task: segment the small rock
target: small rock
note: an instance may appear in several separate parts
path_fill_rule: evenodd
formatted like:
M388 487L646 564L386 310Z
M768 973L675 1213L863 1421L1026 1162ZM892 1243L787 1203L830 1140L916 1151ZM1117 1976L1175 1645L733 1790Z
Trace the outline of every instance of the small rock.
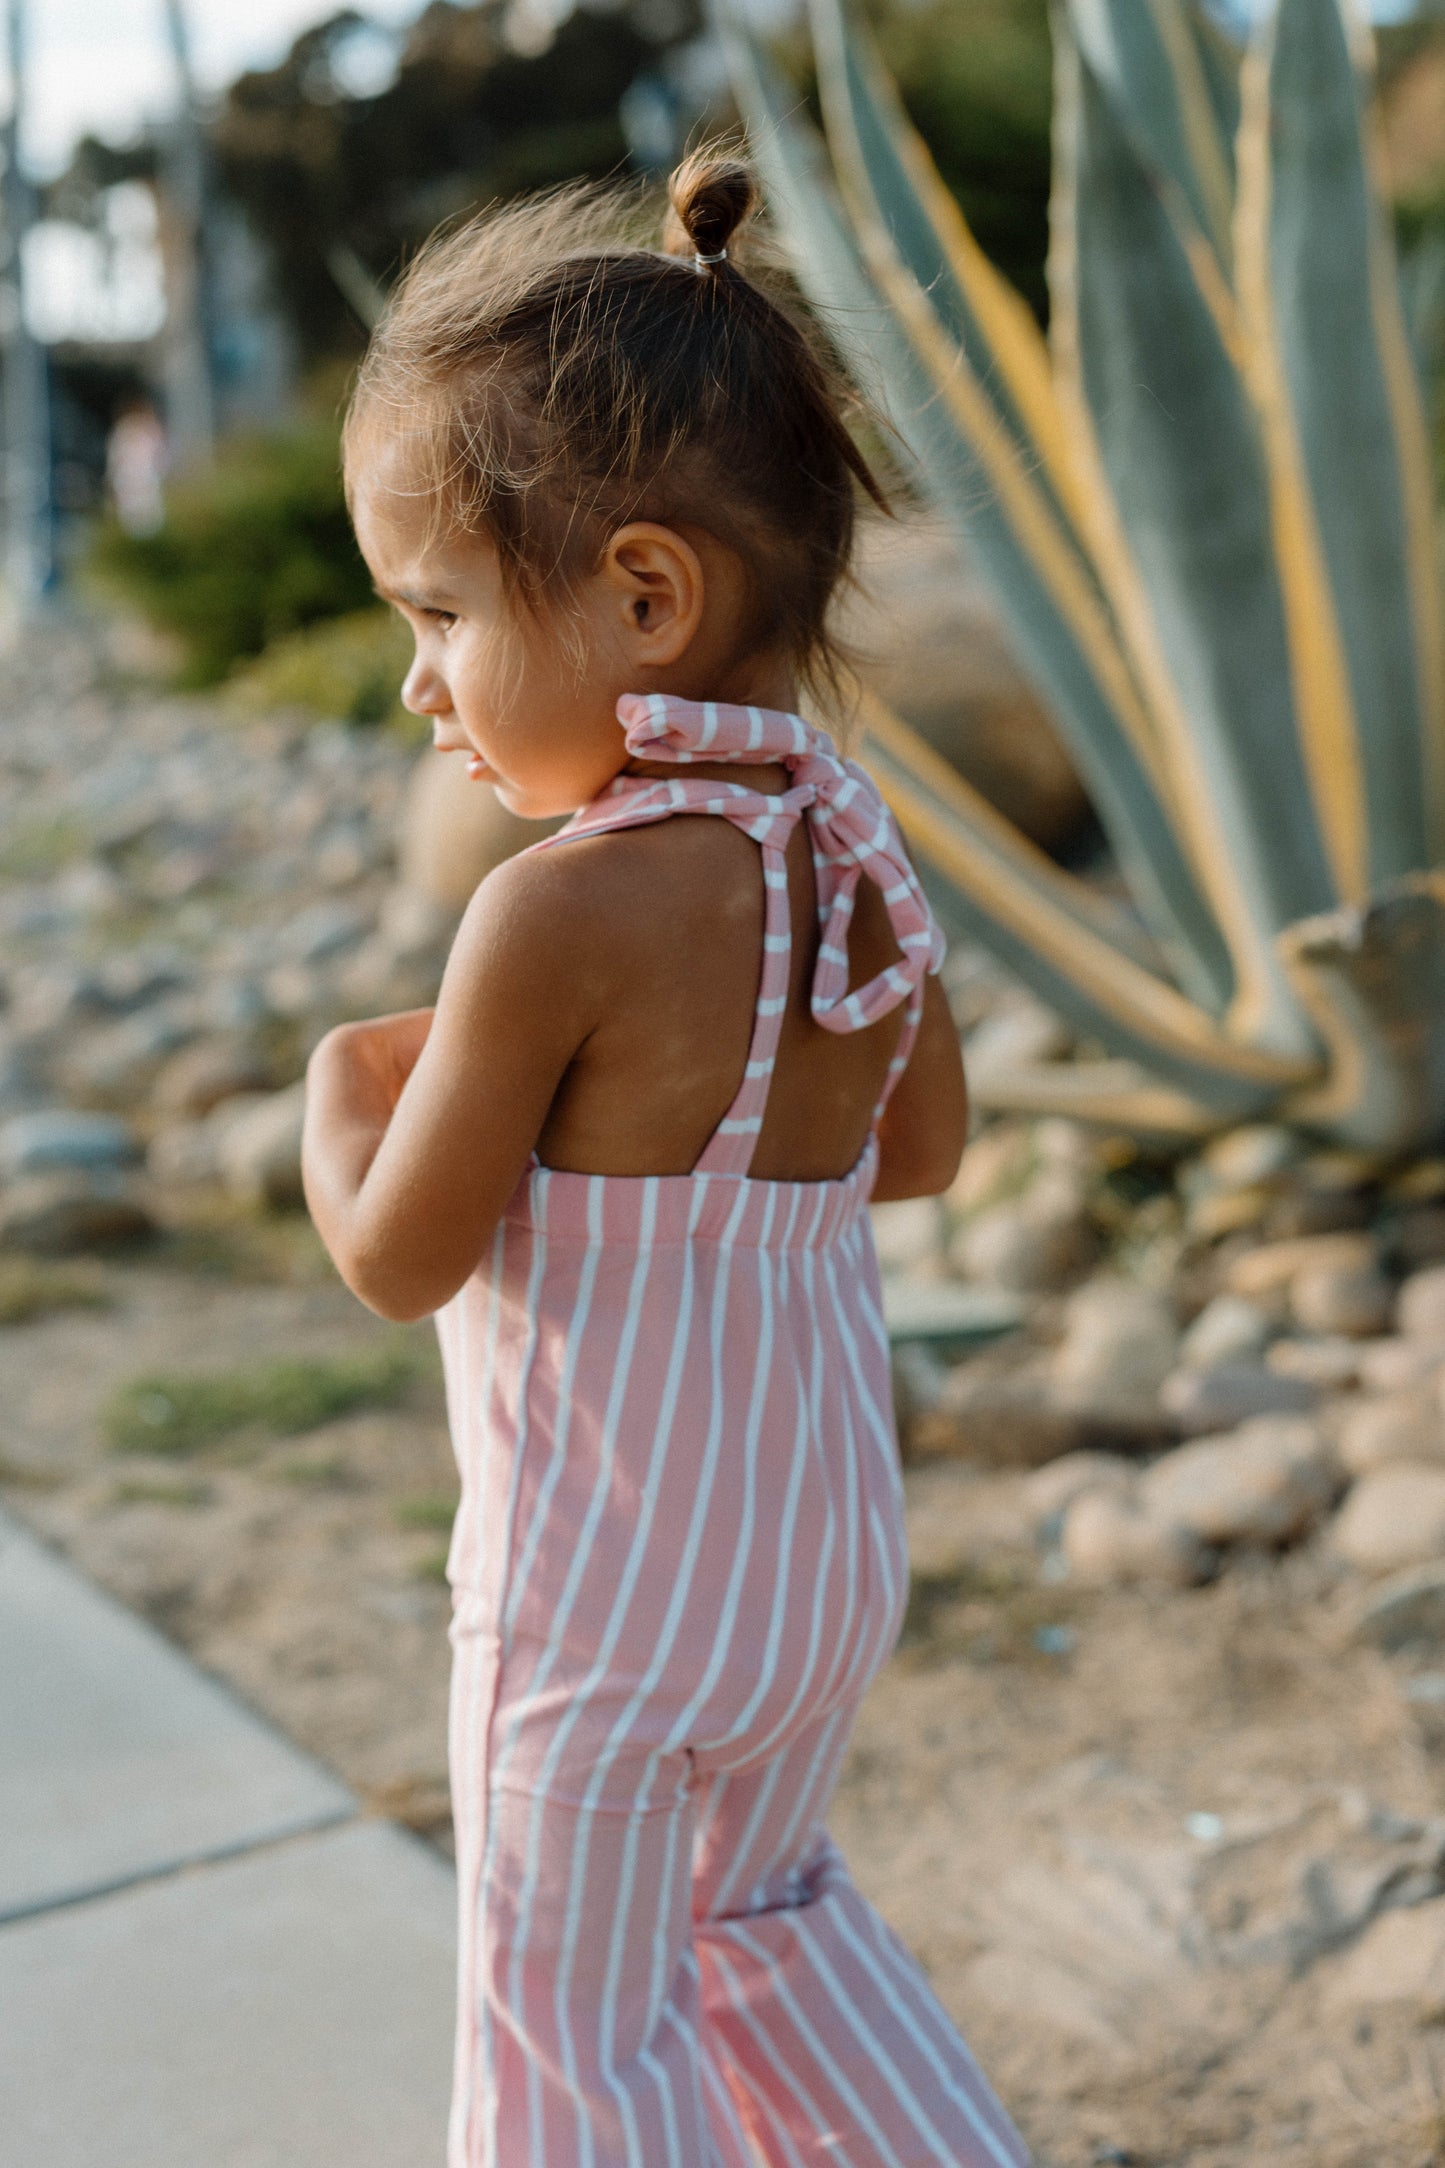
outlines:
M1368 1229L1372 1220L1371 1199L1363 1193L1302 1188L1285 1189L1274 1197L1266 1224L1269 1239L1293 1239Z
M1101 1276L1074 1292L1066 1306L1064 1335L1052 1365L1053 1380L1061 1405L1097 1409L1153 1410L1162 1383L1174 1364L1180 1337L1171 1305L1158 1292L1121 1279Z
M1295 1165L1302 1155L1298 1135L1286 1126L1246 1125L1213 1139L1200 1155L1200 1166L1220 1189L1240 1191L1268 1182Z
M1022 995L995 1010L969 1035L965 1050L970 1077L981 1086L1020 1067L1057 1059L1067 1052L1071 1042L1067 1027L1057 1015L1029 996Z
M1243 1233L1259 1225L1269 1211L1273 1200L1270 1192L1260 1188L1207 1192L1191 1199L1186 1210L1185 1225L1188 1235L1197 1242L1213 1242L1232 1234Z
M51 1108L14 1116L0 1125L0 1172L11 1179L61 1170L84 1170L121 1167L139 1157L139 1146L130 1125L117 1117L62 1108Z
M879 1264L886 1269L902 1271L942 1259L942 1220L939 1200L934 1197L921 1197L872 1206L870 1214Z
M192 1015L164 1001L86 1035L69 1049L59 1067L62 1078L71 1091L129 1104L145 1099L164 1060L196 1038L198 1027Z
M1322 1267L1345 1271L1362 1271L1376 1264L1376 1248L1372 1237L1361 1232L1291 1238L1261 1245L1234 1258L1226 1274L1227 1291L1254 1300L1285 1296L1298 1273Z
M1400 1574L1374 1590L1358 1614L1354 1629L1357 1637L1389 1653L1416 1644L1445 1642L1445 1565L1436 1565Z
M1360 1347L1358 1342L1341 1336L1306 1337L1277 1340L1268 1350L1265 1357L1266 1365L1278 1375L1302 1380L1324 1391L1340 1390L1355 1384L1359 1376Z
M233 1195L248 1203L285 1207L302 1202L301 1141L304 1106L304 1082L300 1082L248 1106L225 1124L216 1150L220 1176Z
M1046 1292L1060 1289L1087 1267L1096 1246L1088 1216L1070 1185L1039 1182L1018 1204L1001 1205L983 1213L959 1231L950 1247L950 1259L965 1277L1021 1292Z
M0 1195L0 1249L43 1255L65 1255L129 1243L154 1231L153 1218L127 1177L116 1169L103 1168L85 1172L76 1169L26 1176Z
M1337 2009L1359 2009L1394 2003L1410 2005L1420 2023L1435 2023L1445 2016L1445 1897L1407 1908L1386 1910L1374 1919L1327 1979L1326 2002Z
M1345 1147L1331 1147L1312 1154L1301 1163L1301 1180L1318 1189L1352 1192L1371 1187L1379 1181L1387 1163L1378 1155Z
M1071 1575L1084 1583L1103 1586L1134 1582L1157 1582L1176 1587L1192 1586L1208 1578L1215 1565L1214 1553L1192 1531L1163 1522L1126 1493L1095 1487L1076 1497L1065 1515L1060 1544Z
M1019 1125L1000 1123L985 1130L966 1145L955 1180L947 1194L947 1206L956 1214L967 1217L1024 1189L1035 1155L1030 1130Z
M889 1273L882 1276L883 1316L890 1340L893 1344L954 1343L961 1353L971 1346L983 1346L1017 1329L1025 1321L1027 1306L1023 1298L999 1289L965 1285L956 1280Z
M371 930L371 917L360 908L329 898L305 908L285 927L280 946L285 958L303 966L314 966L330 960L356 946Z
M1183 1336L1179 1352L1180 1365L1187 1370L1203 1370L1257 1356L1266 1348L1274 1328L1266 1311L1238 1296L1226 1294L1214 1297L1196 1317Z
M1388 1572L1445 1557L1445 1467L1386 1466L1357 1480L1330 1529L1330 1544L1338 1556L1368 1572Z
M1359 1382L1365 1390L1389 1392L1427 1381L1445 1366L1445 1341L1411 1340L1400 1337L1388 1337L1360 1347L1358 1354Z
M1394 1307L1394 1289L1375 1264L1356 1267L1311 1263L1296 1273L1290 1283L1290 1303L1296 1323L1307 1332L1365 1339L1385 1332Z
M1390 1201L1401 1205L1432 1204L1445 1200L1445 1158L1433 1157L1416 1161L1393 1176L1386 1186L1386 1194Z
M1425 1268L1405 1280L1399 1292L1397 1318L1399 1331L1406 1339L1425 1342L1445 1342L1445 1264Z
M1394 1222L1391 1234L1391 1245L1396 1265L1409 1273L1445 1261L1445 1208L1438 1204L1416 1206L1400 1213Z
M160 1112L198 1117L240 1093L263 1092L275 1084L270 1062L258 1047L244 1039L227 1038L203 1040L173 1055L158 1075L153 1090L153 1102Z
M1208 1544L1282 1544L1302 1536L1332 1502L1338 1487L1338 1467L1316 1424L1296 1417L1264 1416L1223 1437L1201 1439L1164 1456L1140 1478L1140 1499L1157 1520L1188 1529Z
M1188 1435L1225 1431L1255 1417L1271 1414L1311 1414L1319 1402L1318 1389L1303 1379L1281 1376L1262 1363L1233 1362L1196 1370L1176 1370L1165 1382L1160 1394L1160 1406Z
M1092 1490L1108 1490L1120 1493L1130 1490L1136 1473L1131 1463L1120 1456L1096 1451L1081 1450L1065 1454L1061 1458L1033 1472L1024 1482L1023 1489L1026 1505L1032 1519L1045 1528L1065 1514L1077 1498Z
M1380 1466L1395 1463L1445 1462L1445 1420L1428 1395L1417 1389L1366 1400L1344 1412L1337 1427L1338 1451L1343 1464L1353 1475L1363 1475Z

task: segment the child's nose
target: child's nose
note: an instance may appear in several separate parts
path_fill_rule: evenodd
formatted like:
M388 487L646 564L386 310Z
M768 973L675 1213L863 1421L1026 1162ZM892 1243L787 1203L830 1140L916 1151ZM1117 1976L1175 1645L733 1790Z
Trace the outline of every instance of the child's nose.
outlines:
M413 662L404 679L400 694L401 703L409 712L424 716L434 716L449 713L451 702L444 682L430 666L417 657Z

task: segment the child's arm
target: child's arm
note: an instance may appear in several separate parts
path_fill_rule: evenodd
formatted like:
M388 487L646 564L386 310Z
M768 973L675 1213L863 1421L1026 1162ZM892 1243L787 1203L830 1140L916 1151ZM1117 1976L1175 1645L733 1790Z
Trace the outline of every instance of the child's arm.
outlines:
M968 1101L959 1041L940 980L932 975L925 982L924 999L918 1034L908 1064L895 1086L879 1126L880 1164L871 1200L881 1202L938 1194L948 1188L956 1174L967 1135Z
M599 975L577 881L554 864L571 853L512 860L483 882L466 913L447 963L436 1008L336 1028L319 1043L308 1065L302 1160L305 1192L312 1217L344 1281L366 1305L389 1319L411 1322L443 1304L474 1270L526 1165L562 1077L600 1012Z

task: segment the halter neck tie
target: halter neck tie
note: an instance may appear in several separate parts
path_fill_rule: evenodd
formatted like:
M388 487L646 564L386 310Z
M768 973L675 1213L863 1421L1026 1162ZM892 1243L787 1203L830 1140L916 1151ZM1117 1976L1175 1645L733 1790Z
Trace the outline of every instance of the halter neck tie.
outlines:
M775 710L654 695L624 695L616 704L630 757L685 766L718 762L784 765L790 774L789 787L779 794L761 793L742 783L619 775L603 795L568 824L573 835L616 814L616 798L625 796L632 818L660 818L677 811L713 812L728 818L762 845L781 850L799 817L807 818L817 873L821 939L810 999L812 1017L823 1028L839 1034L864 1029L915 993L927 972L938 970L944 955L943 937L905 855L896 825L864 768L840 755L830 737L797 715ZM859 879L864 872L877 883L902 957L849 994L847 939Z

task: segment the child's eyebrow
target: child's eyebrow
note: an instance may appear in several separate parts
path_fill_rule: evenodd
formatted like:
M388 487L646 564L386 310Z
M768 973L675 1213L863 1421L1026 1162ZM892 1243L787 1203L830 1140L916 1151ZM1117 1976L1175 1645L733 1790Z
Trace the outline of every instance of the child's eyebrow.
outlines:
M388 589L373 581L373 592L383 601L402 604L418 610L449 609L454 599L444 594L404 589Z

